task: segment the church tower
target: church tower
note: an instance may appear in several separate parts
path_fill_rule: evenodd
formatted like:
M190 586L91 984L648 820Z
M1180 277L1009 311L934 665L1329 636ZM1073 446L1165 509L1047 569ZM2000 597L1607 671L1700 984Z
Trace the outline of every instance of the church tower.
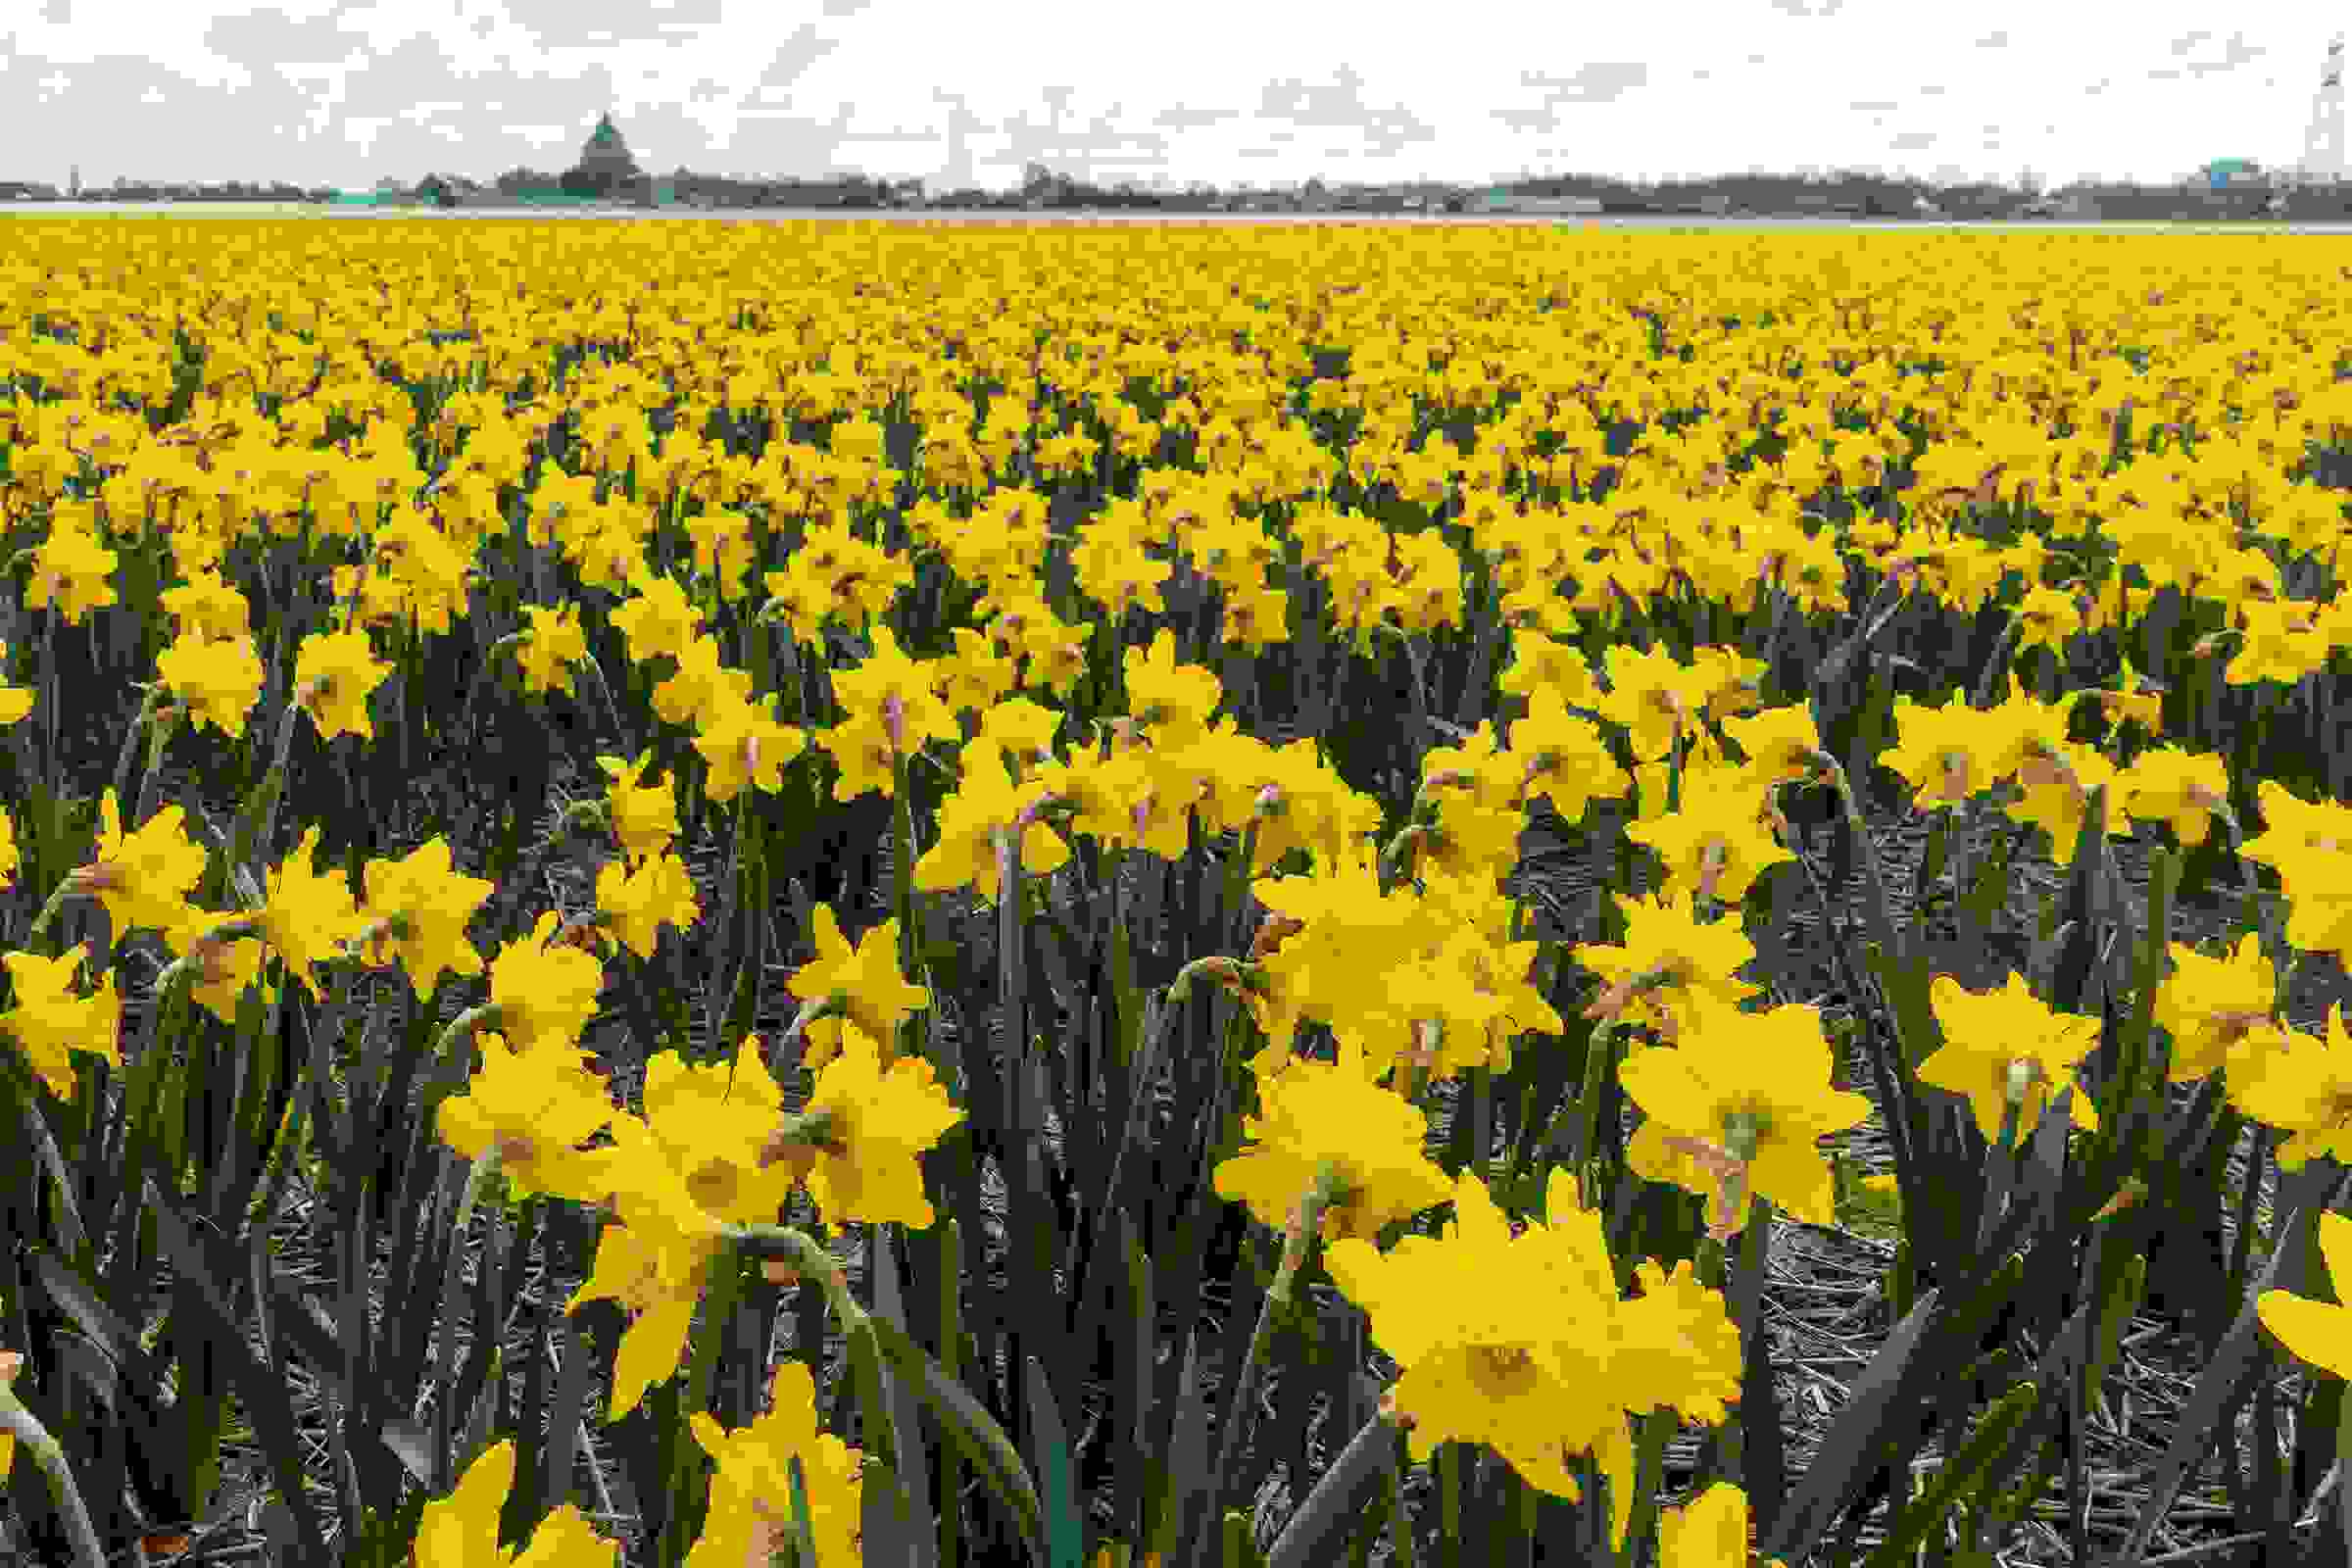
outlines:
M601 117L595 128L584 144L576 168L578 173L587 177L599 191L607 193L640 177L640 170L609 113Z

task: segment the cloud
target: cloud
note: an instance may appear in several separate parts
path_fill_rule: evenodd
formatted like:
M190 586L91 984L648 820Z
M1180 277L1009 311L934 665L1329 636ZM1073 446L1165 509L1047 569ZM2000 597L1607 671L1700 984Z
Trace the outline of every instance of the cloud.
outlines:
M2156 68L2146 74L2153 79L2199 78L2227 74L2267 57L2265 50L2248 42L2243 33L2233 33L2225 41L2208 31L2194 31L2171 41L2170 52L2174 58L2184 62L2176 68Z
M2110 10L1988 0L1955 12L1799 0L1693 0L1682 7L1535 10L1461 0L1434 25L1410 12L1357 11L1338 33L1325 10L1246 0L1193 0L1142 48L1088 0L1008 0L994 8L915 6L908 0L830 0L787 9L767 0L18 0L0 39L0 131L24 176L62 180L74 161L88 179L272 177L353 185L439 171L490 177L519 164L561 169L608 109L646 167L752 174L864 171L1010 185L1031 159L1084 178L1302 178L1339 162L1350 176L1470 178L1552 166L1643 177L1712 169L1834 167L1872 160L1919 173L1977 149L2102 172L2168 178L2222 151L2286 158L2298 151L2328 18L2288 0L2243 0L2222 28L2204 4L2144 0L2120 29ZM2015 173L1981 159L1974 175Z

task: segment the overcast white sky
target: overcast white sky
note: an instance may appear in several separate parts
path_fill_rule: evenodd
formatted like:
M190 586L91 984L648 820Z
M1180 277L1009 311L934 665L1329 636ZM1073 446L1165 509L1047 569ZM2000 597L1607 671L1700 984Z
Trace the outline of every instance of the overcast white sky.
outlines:
M1080 178L1275 183L1590 171L1629 177L1855 167L1942 177L2175 177L2217 156L2297 161L2328 35L2352 21L2352 3L1998 0L1946 9L1905 0L1670 0L1613 6L1464 0L1437 7L1297 0L1190 0L1176 7L1067 0L404 0L358 5L310 0L0 0L0 178L84 181L281 178L307 185L567 168L599 114L610 107L641 167L757 175L853 172L1008 187L1032 158Z

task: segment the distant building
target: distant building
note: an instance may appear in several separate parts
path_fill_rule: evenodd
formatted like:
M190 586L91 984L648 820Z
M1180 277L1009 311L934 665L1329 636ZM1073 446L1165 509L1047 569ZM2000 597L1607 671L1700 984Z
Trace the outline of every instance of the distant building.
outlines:
M2217 159L2204 166L2199 172L2212 190L2219 190L2265 184L2263 172L2258 162L2250 159L2232 157Z
M610 114L603 115L583 146L574 172L588 186L600 193L609 193L639 179L641 172L621 134L613 124Z

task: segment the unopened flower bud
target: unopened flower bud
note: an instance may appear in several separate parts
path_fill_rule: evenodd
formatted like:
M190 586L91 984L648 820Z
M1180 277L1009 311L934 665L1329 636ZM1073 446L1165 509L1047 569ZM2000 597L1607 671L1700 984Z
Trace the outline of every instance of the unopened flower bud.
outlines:
M2105 1205L2090 1218L2092 1223L2108 1218L2138 1201L2146 1195L2146 1185L2136 1178L2131 1178L2126 1181L2123 1187Z
M2043 1079L2041 1064L2031 1056L2012 1059L2007 1069L2006 1100L2009 1105L2022 1108L2034 1087Z
M1699 861L1700 874L1696 889L1696 899L1713 902L1717 896L1716 890L1723 874L1728 867L1728 854L1725 841L1719 838L1708 842L1701 854Z
M1754 1159L1760 1138L1765 1128L1764 1118L1752 1113L1734 1112L1724 1116L1725 1148L1739 1161L1745 1163Z

